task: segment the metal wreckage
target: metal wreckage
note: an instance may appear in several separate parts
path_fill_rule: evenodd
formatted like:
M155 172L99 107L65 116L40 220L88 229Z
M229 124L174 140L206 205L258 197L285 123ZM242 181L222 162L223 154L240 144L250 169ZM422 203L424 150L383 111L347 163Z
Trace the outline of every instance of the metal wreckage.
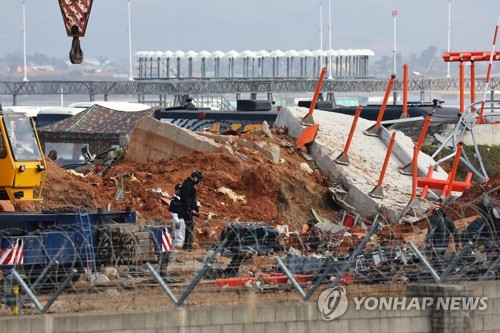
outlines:
M290 231L287 226L273 226L261 223L231 223L225 226L218 241L213 241L204 259L202 269L197 273L180 299L170 297L179 306L195 286L203 279L215 280L216 287L250 287L268 291L293 286L307 299L321 283L404 283L431 280L436 282L487 279L497 278L499 264L498 245L500 222L499 187L484 192L475 202L466 204L470 216L478 216L459 234L453 220L449 216L453 202L432 209L427 217L412 223L387 224L379 214L370 220L344 209L338 222L331 221L312 210L311 217L300 231ZM128 210L115 212L51 212L35 213L3 212L0 216L2 221L0 258L4 284L4 302L13 305L13 286L19 284L36 304L36 293L45 290L57 290L55 297L83 273L91 279L98 279L98 267L125 265L132 271L145 273L144 265L169 295L168 283L178 283L182 280L168 273L168 267L173 258L171 231L166 227L137 225L135 211ZM4 195L12 201L32 200L41 191L46 164L42 155L17 159L18 150L13 132L3 131L7 155L5 167L19 180L14 186L3 183ZM106 171L120 155L116 151L94 157L83 150L87 163L80 168L87 169L100 165L100 170ZM270 258L270 262L252 271L243 268L256 257ZM23 115L3 115L2 125L10 122L30 124ZM37 183L28 182L26 186L19 186L27 172L40 177ZM426 237L414 242L404 236L420 234L427 228ZM301 287L307 283L315 285L306 293ZM117 195L124 194L119 179ZM220 256L230 258L228 263L217 260ZM32 145L39 148L36 134ZM43 312L49 308L40 305L39 309ZM37 134L32 126L24 127Z
M341 223L336 224L313 212L301 232L289 232L278 227L253 224L246 226L239 224L231 224L226 226L222 234L226 244L222 253L232 259L226 268L212 272L215 277L233 278L239 276L239 267L245 260L253 255L275 255L278 265L268 267L267 274L282 273L292 277L315 281L320 278L333 280L340 276L341 282L371 284L375 283L436 281L434 282L495 279L499 272L500 203L493 198L500 193L499 187L486 192L467 208L477 216L459 233L454 221L446 213L446 203L442 207L434 205L428 215L419 221L400 229L414 230L405 234L420 233L425 235L422 245L411 240L407 241L400 235L393 234L395 229L383 223L382 218L378 215L371 221L367 221L345 211ZM342 252L343 243L349 243ZM276 257L284 251L285 256ZM449 250L452 243L455 251ZM427 230L424 234L420 228ZM228 284L235 282L229 279ZM224 286L224 280L219 283Z

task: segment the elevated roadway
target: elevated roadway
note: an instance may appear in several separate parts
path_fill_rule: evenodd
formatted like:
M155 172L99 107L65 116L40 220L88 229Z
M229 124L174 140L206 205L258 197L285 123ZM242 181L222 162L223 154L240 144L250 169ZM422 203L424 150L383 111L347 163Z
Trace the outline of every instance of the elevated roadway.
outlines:
M98 95L103 95L105 100L110 95L137 95L140 101L142 96L151 95L163 96L170 95L178 96L189 94L194 95L252 93L293 93L314 92L317 81L317 78L263 78L255 79L233 78L211 79L179 79L157 80L111 81L58 81L54 80L40 81L0 81L0 95L11 95L15 106L17 96L24 95L88 95L91 101ZM349 79L325 79L322 91L328 93L363 92L382 92L386 90L388 80L365 78L351 78ZM409 91L425 91L442 92L459 90L459 80L452 78L421 78L409 80ZM475 91L480 91L484 89L486 83L484 78L475 79ZM490 79L490 90L500 89L500 78ZM396 80L393 87L393 91L402 91L402 80ZM468 78L465 82L465 90L469 92L471 83Z

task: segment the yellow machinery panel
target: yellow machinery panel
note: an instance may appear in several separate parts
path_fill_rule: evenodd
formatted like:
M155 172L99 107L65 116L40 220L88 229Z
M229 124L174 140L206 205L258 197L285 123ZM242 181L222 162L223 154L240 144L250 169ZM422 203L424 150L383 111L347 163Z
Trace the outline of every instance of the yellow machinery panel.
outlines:
M46 164L35 128L31 120L26 114L10 112L0 113L0 199L15 201L34 200L42 200L41 192L45 180L46 172Z

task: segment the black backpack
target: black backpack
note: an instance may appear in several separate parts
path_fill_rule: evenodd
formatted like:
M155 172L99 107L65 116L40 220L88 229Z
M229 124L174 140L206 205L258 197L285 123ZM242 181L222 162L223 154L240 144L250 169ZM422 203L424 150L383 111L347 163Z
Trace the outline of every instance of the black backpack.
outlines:
M178 197L173 197L170 202L169 206L169 210L170 212L179 214L183 213L183 209L182 208L183 204L182 203Z

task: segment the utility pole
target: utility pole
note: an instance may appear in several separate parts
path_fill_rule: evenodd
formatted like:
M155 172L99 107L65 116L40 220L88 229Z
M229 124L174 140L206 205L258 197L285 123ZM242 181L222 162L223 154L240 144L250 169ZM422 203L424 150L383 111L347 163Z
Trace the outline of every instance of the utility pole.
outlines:
M322 0L320 0L320 50L323 51L323 5ZM320 59L319 68L322 68L322 59L320 55Z
M130 0L128 0L128 29L129 49L129 73L130 73L129 77L129 81L133 81L134 80L133 76L132 57L131 35L131 11Z
M393 74L396 74L397 76L396 54L397 50L396 45L396 35L397 37L396 30L396 19L398 12L397 10L393 10L392 12L393 20Z
M29 81L27 77L27 64L26 45L26 24L25 5L25 0L23 0L23 37L24 65L24 76L23 81L25 82Z
M451 0L449 0L448 5L448 39L447 48L448 54L451 50ZM450 62L447 62L447 78L450 78Z
M332 79L332 20L331 13L332 15L331 4L331 0L329 0L329 66L328 71L329 75L328 78L331 79Z

